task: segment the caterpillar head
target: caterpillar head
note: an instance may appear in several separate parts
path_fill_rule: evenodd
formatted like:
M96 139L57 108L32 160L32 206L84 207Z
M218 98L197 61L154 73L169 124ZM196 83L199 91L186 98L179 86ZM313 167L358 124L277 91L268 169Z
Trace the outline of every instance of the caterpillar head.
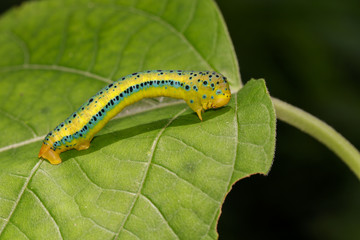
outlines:
M191 109L193 109L197 114L200 120L202 120L201 113L205 110L218 108L226 105L230 101L231 97L231 93L227 79L222 75L213 71L212 73L208 73L208 76L198 80L198 84L192 87L199 93L196 98L188 98L187 102Z
M211 79L210 84L209 82L204 90L205 94L202 95L201 104L204 110L210 109L213 108L213 109L218 108L224 106L229 102L231 98L231 94L228 81L227 80L223 75L216 73L214 78Z

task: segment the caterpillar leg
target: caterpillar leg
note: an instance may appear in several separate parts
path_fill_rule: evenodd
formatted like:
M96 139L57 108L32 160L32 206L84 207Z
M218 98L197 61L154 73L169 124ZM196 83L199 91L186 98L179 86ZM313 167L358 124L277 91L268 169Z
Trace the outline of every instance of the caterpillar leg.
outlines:
M38 156L39 158L41 157L48 160L50 163L56 165L56 164L60 164L62 162L60 157L58 153L53 150L47 145L43 144L41 148Z
M201 114L204 110L202 108L197 110L196 111L196 112L200 120L202 121L202 117Z
M202 118L201 113L204 112L203 108L199 103L195 102L186 101L188 105L191 109L197 113L197 115L202 122Z
M74 148L79 151L81 150L85 150L89 148L90 146L90 142L83 142L81 143Z

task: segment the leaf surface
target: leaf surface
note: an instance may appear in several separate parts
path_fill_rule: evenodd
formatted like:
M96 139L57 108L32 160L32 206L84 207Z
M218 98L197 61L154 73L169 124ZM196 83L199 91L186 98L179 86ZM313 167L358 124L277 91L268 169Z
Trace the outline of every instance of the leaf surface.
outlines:
M70 114L87 99L106 84L132 72L153 69L215 70L230 78L232 90L237 91L241 85L235 54L223 20L215 4L211 0L143 1L98 1L56 1L32 2L6 13L0 20L0 116L0 239L200 239L217 239L216 226L222 203L233 183L243 177L256 173L267 173L272 163L275 140L275 114L263 80L252 80L243 89L233 96L229 106L204 113L204 122L199 122L195 114L184 104L167 98L147 99L123 111L122 116L111 121L93 140L89 149L81 152L73 150L61 154L63 161L58 167L38 159L37 155L44 135Z

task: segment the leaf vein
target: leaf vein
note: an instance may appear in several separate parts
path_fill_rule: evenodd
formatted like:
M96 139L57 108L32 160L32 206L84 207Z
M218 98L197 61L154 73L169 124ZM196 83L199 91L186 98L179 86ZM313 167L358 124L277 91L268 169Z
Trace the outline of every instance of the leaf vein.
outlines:
M132 31L128 33L123 44L121 44L121 48L119 49L119 53L117 58L116 59L115 64L113 69L108 77L110 79L112 79L119 69L119 67L124 51L131 41L132 38L142 29L150 23L146 22L145 24L141 24L136 28L132 29Z
M23 187L22 187L18 196L14 203L14 204L8 216L5 220L5 222L1 228L0 229L0 237L9 222L12 216L15 211L16 207L19 203L30 181L40 166L42 162L42 160L39 160L32 169L30 173L28 178L25 181Z
M72 199L74 199L74 196L72 196L64 190L62 186L57 183L54 179L54 177L53 177L46 171L42 169L39 169L39 172L41 172L49 178L49 180L53 182L60 190L62 192L66 195L70 197Z
M8 71L29 70L35 70L56 71L76 74L78 75L91 78L108 83L114 82L110 79L101 76L90 72L77 69L54 64L53 65L41 64L24 64L22 65L15 65L3 67L0 68L0 71Z
M180 33L184 34L184 33L189 27L195 16L196 8L197 10L198 0L192 0L193 4L189 11L190 12L189 16L187 20L184 24L180 32Z
M217 200L211 196L207 193L203 191L203 190L196 186L192 183L185 179L181 177L177 174L171 170L162 165L161 165L157 163L151 163L152 165L162 169L169 173L170 174L183 181L191 186L195 189L199 191L205 195L211 200L218 204L221 202Z
M7 117L8 118L19 123L32 134L35 139L37 137L37 135L33 129L26 123L22 120L5 111L0 109L0 113L1 113Z
M16 228L25 238L30 239L17 225L12 222L10 224Z
M152 42L146 45L148 46L142 51L142 56L139 62L138 71L139 71L143 70L145 63L146 59L148 59L147 57L151 49L154 45L154 43L156 43L160 41L158 40L165 38L166 36L166 35L164 36L159 34L159 36Z
M101 190L104 190L118 192L123 192L131 195L135 195L135 193L129 191L117 189L110 188L106 188L99 185L93 180L90 178L86 172L81 166L76 158L75 157L73 163L76 165L83 175L88 181L90 183L97 188Z
M41 207L50 218L53 222L54 223L59 234L61 239L63 239L63 236L57 223L54 217L46 207L42 200L40 198L35 192L28 188L26 190L33 195L37 202L39 203Z
M158 15L161 16L163 15L165 11L167 6L168 6L168 1L170 0L164 0L164 3L159 12Z
M29 62L30 56L30 52L28 46L27 46L25 41L22 38L12 31L8 32L8 33L13 40L17 43L23 52L24 63L22 64L28 64Z
M174 121L183 113L187 110L188 106L179 112L171 119L168 122L159 132L155 138L153 142L152 146L150 150L150 154L148 162L144 171L144 173L137 192L135 197L130 206L129 210L120 226L117 234L115 237L116 240L118 238L120 233L128 220L131 213L140 195L146 179L149 169L149 168L154 156L154 153L158 144L160 138L163 133L168 126Z
M67 17L65 18L64 25L62 33L62 38L58 52L58 53L55 59L54 64L58 64L60 61L62 57L66 47L68 32L69 24L72 13L75 10L73 10L67 13Z
M141 238L136 235L136 234L131 231L126 229L125 227L123 230L124 231L128 233L136 238L140 240Z
M206 158L207 158L218 164L220 164L224 166L232 166L232 164L226 164L217 160L210 156L205 154L205 153L199 150L193 146L189 144L184 142L184 141L177 138L173 136L167 136L165 137L171 138L180 143L193 150Z
M10 202L15 202L15 200L2 197L0 197L0 200L2 200ZM4 217L4 219L5 219L5 218Z
M158 213L159 214L166 224L170 229L177 239L179 239L179 238L175 232L173 228L170 224L168 220L166 219L164 215L160 210L150 199L151 198L149 198L143 194L140 194L140 196L142 196L145 200L149 202Z
M39 141L45 138L46 135L42 135L44 136L41 136L30 139L20 142L13 144L0 148L0 152L2 152L12 149L20 147L26 145L31 144L31 143Z
M90 221L91 222L97 227L101 229L114 235L116 233L111 230L103 226L98 223L93 219L89 217L83 215L80 209L80 213L82 217Z
M214 67L210 65L195 47L194 45L190 43L188 39L172 25L159 16L149 13L137 8L133 7L128 7L128 10L133 12L134 13L144 16L157 22L158 22L167 28L176 35L189 47L202 62L202 63L206 65L207 68L211 69L215 69Z
M215 27L213 28L217 29L214 31L214 36L211 38L212 42L210 49L210 50L206 59L208 62L211 57L212 57L215 52L217 45L217 43L219 35L220 28L219 27L218 21L217 20L215 15L214 17L210 18L213 20ZM216 16L216 9L214 9L214 12Z

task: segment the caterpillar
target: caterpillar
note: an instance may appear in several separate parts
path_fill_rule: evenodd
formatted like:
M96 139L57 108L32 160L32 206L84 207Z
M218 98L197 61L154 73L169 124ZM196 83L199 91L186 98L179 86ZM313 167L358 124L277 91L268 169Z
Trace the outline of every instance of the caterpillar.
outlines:
M196 112L200 120L202 121L201 113L205 110L212 108L218 108L224 106L230 101L231 95L227 79L221 73L205 71L159 70L153 70L151 71L139 72L128 75L108 85L101 90L87 101L64 121L59 124L55 129L47 134L42 144L38 157L46 159L52 164L57 164L61 163L60 153L71 149L82 150L88 149L95 134L103 128L107 122L127 106L132 104L144 98L149 98L162 96L183 99L189 106L192 110Z

